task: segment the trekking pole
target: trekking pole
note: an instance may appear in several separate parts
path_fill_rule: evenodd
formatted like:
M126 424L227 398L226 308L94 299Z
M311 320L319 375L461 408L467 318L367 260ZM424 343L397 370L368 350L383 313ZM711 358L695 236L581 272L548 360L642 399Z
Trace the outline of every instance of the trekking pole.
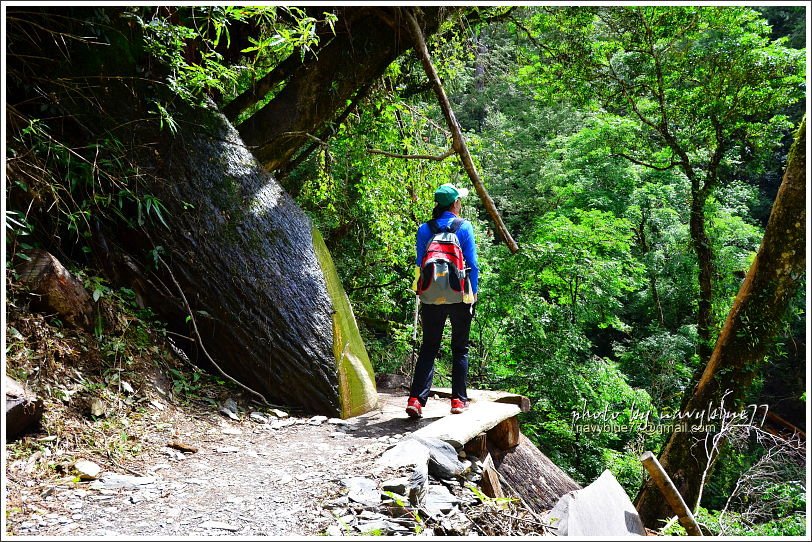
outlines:
M417 332L419 313L419 309L420 299L418 295L415 295L415 310L413 323L412 346L412 352L410 360L412 367L410 368L413 372L414 367L416 364L416 354L417 336Z

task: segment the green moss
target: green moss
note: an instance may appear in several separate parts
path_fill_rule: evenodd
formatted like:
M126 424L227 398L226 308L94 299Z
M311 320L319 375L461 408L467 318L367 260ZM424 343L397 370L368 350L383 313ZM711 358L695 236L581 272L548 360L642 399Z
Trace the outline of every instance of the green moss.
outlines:
M225 175L215 188L212 199L221 209L230 213L240 212L242 205L241 188L237 180L231 176Z
M325 279L327 290L334 308L333 319L333 333L334 337L333 348L336 361L339 385L339 396L342 418L352 417L369 411L377 406L378 399L372 366L362 339L347 296L340 281L331 256L318 230L313 226L312 231L313 245Z

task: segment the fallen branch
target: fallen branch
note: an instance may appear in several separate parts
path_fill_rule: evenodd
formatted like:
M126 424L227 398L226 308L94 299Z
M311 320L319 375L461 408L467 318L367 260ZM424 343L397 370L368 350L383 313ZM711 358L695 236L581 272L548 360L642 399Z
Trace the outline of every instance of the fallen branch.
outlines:
M689 536L702 536L702 532L691 511L687 506L682 497L675 487L673 483L657 459L650 451L646 451L641 457L641 461L652 478L655 482L671 508L677 514L680 523L685 529Z
M409 26L414 42L414 48L420 58L426 73L433 87L445 117L448 126L452 133L453 148L460 157L462 164L473 184L479 197L495 224L498 232L512 253L517 252L519 248L507 229L493 201L482 183L464 139L459 125L457 121L438 75L431 61L424 37L413 10L406 8L403 12Z

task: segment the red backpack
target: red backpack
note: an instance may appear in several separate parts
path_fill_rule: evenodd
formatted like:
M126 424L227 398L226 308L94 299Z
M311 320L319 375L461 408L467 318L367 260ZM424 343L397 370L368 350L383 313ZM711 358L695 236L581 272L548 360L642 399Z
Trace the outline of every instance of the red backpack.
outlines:
M431 220L427 223L432 234L427 244L426 251L421 266L420 279L418 283L418 294L422 303L429 304L449 304L462 302L464 293L470 289L464 259L458 237L456 233L464 220L458 217L444 227L440 227L436 220Z

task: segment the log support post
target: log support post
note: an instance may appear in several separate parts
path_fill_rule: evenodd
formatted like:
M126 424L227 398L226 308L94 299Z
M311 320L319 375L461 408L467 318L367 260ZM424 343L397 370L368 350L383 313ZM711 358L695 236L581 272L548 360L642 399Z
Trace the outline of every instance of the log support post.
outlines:
M484 494L492 498L504 498L505 494L502 488L498 473L490 456L488 454L483 462L483 465L481 487Z
M487 434L483 431L464 445L464 450L467 454L475 456L480 459L483 459L487 454Z
M517 416L513 416L501 422L487 432L487 436L496 447L502 450L507 450L513 448L519 444L520 430Z

